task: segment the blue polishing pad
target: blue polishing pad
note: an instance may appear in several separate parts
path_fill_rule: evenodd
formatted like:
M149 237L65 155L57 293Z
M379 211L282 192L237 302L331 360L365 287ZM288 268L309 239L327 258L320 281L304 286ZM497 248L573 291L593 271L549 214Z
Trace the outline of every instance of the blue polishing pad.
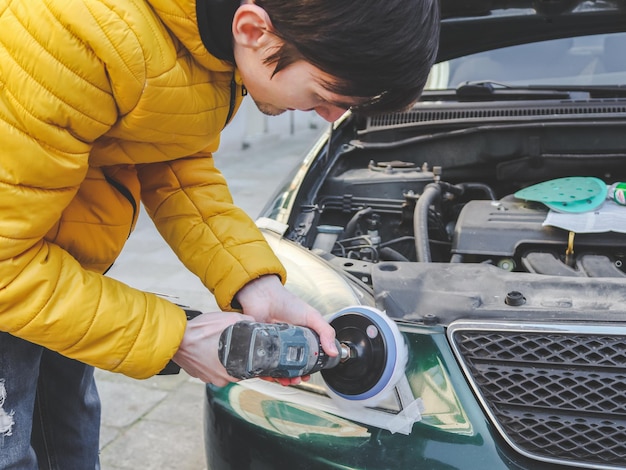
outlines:
M543 203L551 209L559 212L576 213L591 211L597 208L605 201L608 190L607 186L602 180L592 177L567 177L547 181L522 189L514 194L517 198L539 202Z

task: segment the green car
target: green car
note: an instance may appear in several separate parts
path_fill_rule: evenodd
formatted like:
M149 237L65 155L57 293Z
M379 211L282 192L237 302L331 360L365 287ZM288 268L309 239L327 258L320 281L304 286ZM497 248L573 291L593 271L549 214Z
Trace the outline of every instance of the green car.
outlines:
M255 378L222 388L206 387L205 445L210 470L231 469L513 469L626 468L626 207L623 200L626 177L626 1L535 0L441 1L442 23L439 56L420 101L408 111L365 118L349 112L327 129L261 213L257 223L289 271L288 288L329 316L347 308L376 308L396 324L408 354L403 374L376 404L337 399L319 372L302 385L286 387Z

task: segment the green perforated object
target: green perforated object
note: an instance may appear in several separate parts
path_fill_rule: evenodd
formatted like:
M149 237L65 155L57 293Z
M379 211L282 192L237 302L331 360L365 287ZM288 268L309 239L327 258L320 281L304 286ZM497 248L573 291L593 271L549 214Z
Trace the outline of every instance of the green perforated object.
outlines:
M551 209L560 212L577 213L590 211L595 209L601 205L605 200L607 195L607 185L600 179L593 177L567 177L547 181L533 185L516 192L515 197L522 199L539 202L543 203Z

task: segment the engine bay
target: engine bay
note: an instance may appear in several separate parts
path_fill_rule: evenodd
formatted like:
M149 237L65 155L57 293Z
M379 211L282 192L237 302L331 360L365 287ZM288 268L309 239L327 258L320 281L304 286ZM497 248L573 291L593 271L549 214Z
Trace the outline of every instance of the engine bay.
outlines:
M495 266L505 271L580 277L626 277L626 233L615 232L574 234L560 228L543 225L549 210L544 204L516 198L513 193L526 183L513 182L490 184L486 181L458 179L458 171L453 182L446 181L446 168L402 160L378 161L373 159L360 166L354 165L331 172L320 187L315 204L308 207L309 229L304 237L290 237L311 249L332 258L344 268L368 282L363 263L399 262L454 263L477 263Z

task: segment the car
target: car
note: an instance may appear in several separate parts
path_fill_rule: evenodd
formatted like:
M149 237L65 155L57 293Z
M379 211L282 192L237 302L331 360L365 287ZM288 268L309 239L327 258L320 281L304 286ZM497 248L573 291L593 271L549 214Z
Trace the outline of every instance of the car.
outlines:
M207 384L204 421L207 462L210 469L489 469L626 468L626 211L617 182L626 182L626 2L567 0L442 0L441 47L424 93L411 110L367 117L348 112L323 133L262 211L257 224L288 270L287 287L329 317L347 308L377 309L396 325L406 348L406 364L396 384L379 402L363 404L338 400L320 372L300 385L287 387L254 378L219 388Z

